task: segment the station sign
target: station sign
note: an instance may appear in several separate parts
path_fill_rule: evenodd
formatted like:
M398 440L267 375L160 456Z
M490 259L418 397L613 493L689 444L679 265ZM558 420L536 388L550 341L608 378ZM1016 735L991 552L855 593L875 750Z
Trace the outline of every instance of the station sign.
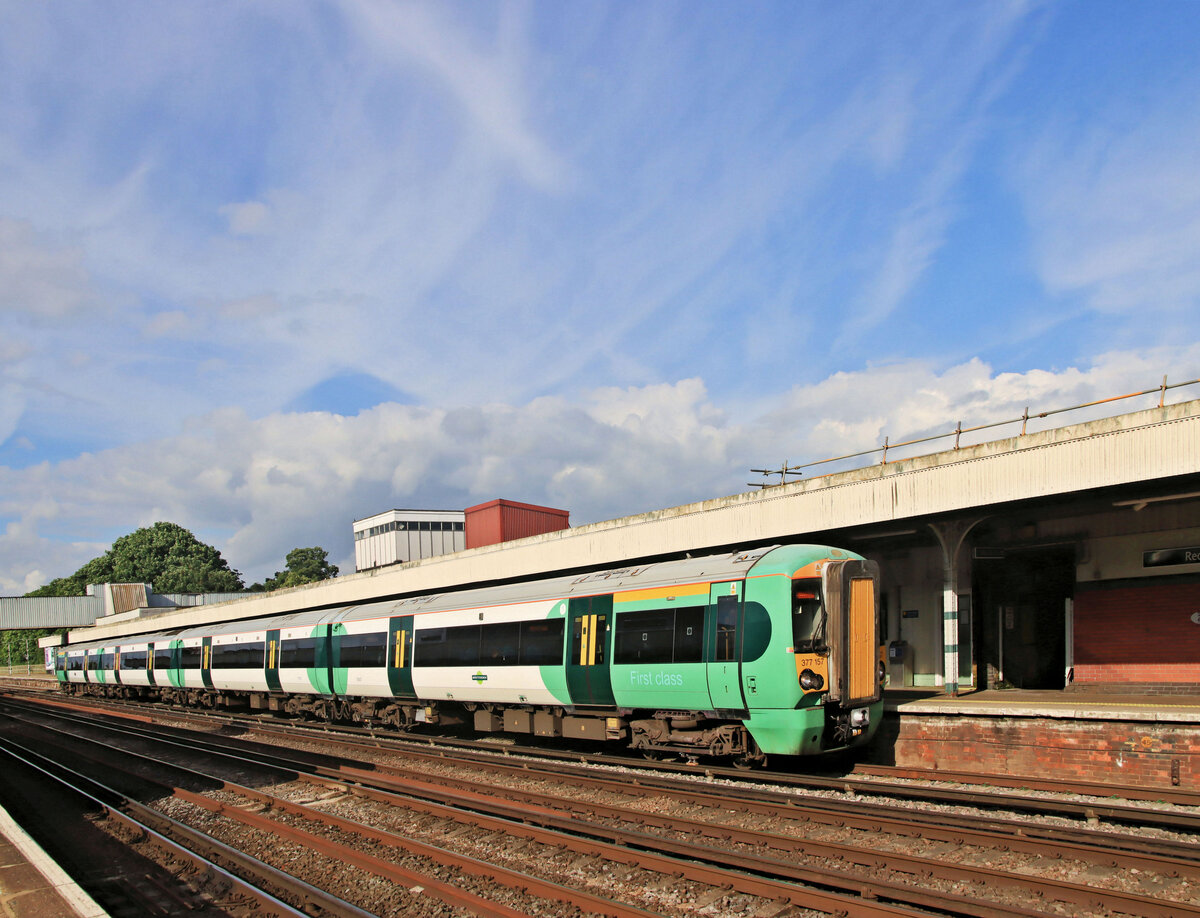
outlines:
M1200 546L1153 550L1143 552L1143 568L1191 564L1200 564Z

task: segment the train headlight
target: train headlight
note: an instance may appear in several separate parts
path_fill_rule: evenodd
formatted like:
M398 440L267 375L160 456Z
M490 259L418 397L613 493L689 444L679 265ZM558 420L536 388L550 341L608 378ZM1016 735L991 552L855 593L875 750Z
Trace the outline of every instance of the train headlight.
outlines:
M804 669L800 674L799 679L800 685L806 691L818 691L824 687L824 678L819 674L810 669Z
M886 674L886 667L882 659L877 662L877 681L883 684Z
M858 708L850 711L850 722L852 727L861 729L867 727L870 722L870 712L868 708Z

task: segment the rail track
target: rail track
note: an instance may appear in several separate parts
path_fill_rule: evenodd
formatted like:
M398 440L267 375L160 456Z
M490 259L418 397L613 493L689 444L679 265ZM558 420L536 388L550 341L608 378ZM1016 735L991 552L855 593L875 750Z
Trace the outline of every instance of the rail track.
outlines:
M855 764L843 772L821 772L813 759L803 760L803 771L751 771L709 763L637 759L628 755L550 746L544 743L529 746L510 739L471 739L435 734L400 734L388 728L370 728L310 721L282 721L275 716L168 708L171 717L193 724L218 723L301 738L324 734L344 743L357 742L380 748L457 750L524 758L634 769L640 772L711 778L748 785L772 784L782 789L831 792L863 798L880 798L1008 811L1031 815L1068 816L1089 822L1147 826L1182 832L1200 832L1200 793L1182 788L1152 788L1048 779L1011 778L961 772ZM62 702L138 711L157 718L165 715L163 705L75 696Z
M155 774L172 768L208 793L174 787L169 798L209 818L245 824L270 812L298 821L314 839L351 835L388 848L430 847L421 856L445 869L465 870L452 856L489 864L481 870L493 874L548 865L575 878L531 903L519 899L518 911L548 915L563 902L599 914L678 914L681 903L704 914L953 914L957 915L1068 914L1199 915L1200 851L1179 807L1183 828L1120 833L1071 819L1016 818L918 808L910 798L884 802L876 780L871 801L837 787L815 791L750 783L734 783L708 769L683 775L621 765L582 769L578 763L405 743L373 736L320 735L221 717L220 731L243 733L237 738L139 723L133 711L107 721L55 704L54 727L44 706L17 712L15 700L5 699L9 717L24 722L26 735L75 744L61 737L100 731L102 748L152 745ZM379 866L343 852L334 856L378 875ZM116 768L95 750L86 753L92 768ZM526 875L513 880L523 890L548 877ZM501 901L511 893L492 890L482 895L487 902ZM599 885L605 892L588 900L580 895ZM284 831L259 824L250 828L265 833ZM284 783L267 795L262 785Z
M5 763L5 804L39 835L39 841L78 881L107 913L115 918L181 914L240 916L305 916L314 905L327 915L361 918L369 914L201 834L98 781L0 735L0 757Z

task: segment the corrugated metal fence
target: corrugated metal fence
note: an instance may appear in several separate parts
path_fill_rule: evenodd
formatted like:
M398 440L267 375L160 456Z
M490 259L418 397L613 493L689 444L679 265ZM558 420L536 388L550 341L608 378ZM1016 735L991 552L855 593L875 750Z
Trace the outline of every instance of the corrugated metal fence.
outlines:
M83 627L90 625L104 613L103 598L96 596L78 597L0 597L0 630Z

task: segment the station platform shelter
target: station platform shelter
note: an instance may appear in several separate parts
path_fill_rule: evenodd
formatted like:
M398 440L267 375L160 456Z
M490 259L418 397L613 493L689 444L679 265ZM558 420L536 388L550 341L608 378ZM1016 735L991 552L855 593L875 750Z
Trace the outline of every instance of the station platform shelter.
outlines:
M971 445L886 462L714 499L379 568L300 587L155 617L159 629L337 606L541 577L591 571L790 542L821 543L855 551L879 563L891 688L937 688L953 696L968 688L1163 693L1200 691L1200 399L1042 430ZM99 619L94 636L115 638L142 630L141 611Z
M957 734L957 757L1001 767L987 758L984 745L1007 735L1005 767L1040 768L1036 756L1021 765L1018 749L1048 739L1036 731L1051 724L1063 750L1075 741L1064 726L1106 724L1092 748L1110 779L1130 773L1130 754L1142 755L1148 781L1174 780L1200 786L1194 699L1200 695L1200 399L1166 404L1166 381L1160 393L1137 393L1156 406L1037 430L1028 412L1013 435L962 446L956 432L950 449L898 458L894 448L871 465L792 481L724 497L366 571L330 581L156 617L156 629L358 603L573 572L585 572L789 542L812 542L850 549L879 563L890 698L914 692L925 697L893 701L891 757L940 762ZM96 638L118 637L144 629L137 612L96 623ZM1015 713L1036 700L1036 718Z

